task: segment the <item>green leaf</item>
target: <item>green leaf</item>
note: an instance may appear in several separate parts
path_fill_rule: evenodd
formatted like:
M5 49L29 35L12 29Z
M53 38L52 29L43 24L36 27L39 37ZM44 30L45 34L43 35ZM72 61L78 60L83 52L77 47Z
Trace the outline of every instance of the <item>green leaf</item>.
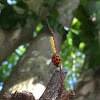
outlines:
M36 19L37 21L38 17L34 11L32 11L32 19L33 17L35 21Z
M82 22L78 21L72 25L72 28L76 30L80 30L80 27L81 23Z
M95 68L99 66L100 66L100 53L95 55L90 56L89 61L89 68Z
M26 14L18 14L18 18L17 19L19 23L20 23L22 27L24 26L26 22L27 16Z
M16 5L21 8L25 10L28 10L28 5L26 4L27 3L22 0L18 0L17 4Z
M97 27L99 30L100 26L100 10L99 10L96 15L96 21Z
M89 14L90 13L91 14L96 12L97 8L96 10L96 1L94 0L89 0L87 4L87 7L86 8ZM91 5L92 5L92 6L91 7Z
M7 0L0 0L0 3L6 5L8 5Z
M10 29L16 25L17 23L17 17L16 12L13 8L13 6L10 6L8 5L4 7L5 8L1 10L0 19L0 26L4 29Z
M5 7L3 5L0 5L0 10L1 10Z
M51 13L52 17L53 17L57 19L59 16L59 14L56 8L52 8L51 11Z
M99 54L100 50L99 45L99 41L98 40L94 40L86 44L85 48L84 49L84 53L89 56L90 55L94 55Z
M88 0L80 0L80 4L81 4L85 7L86 7Z
M64 35L68 33L61 24L58 28L58 30L59 34Z
M73 11L73 13L74 17L75 17L80 21L85 22L83 23L87 22L88 14L85 8L81 5L79 5L77 9Z
M57 20L51 16L48 16L47 18L50 26L53 30L57 29L57 28L59 24Z
M78 49L79 47L79 45L81 41L80 42L80 37L74 33L72 33L73 45L77 47Z
M47 7L51 7L49 8L53 7L56 2L56 0L44 0L44 4L47 5L49 6Z
M56 0L56 2L60 2L62 0Z
M96 10L99 11L100 11L100 1L97 1L96 4Z

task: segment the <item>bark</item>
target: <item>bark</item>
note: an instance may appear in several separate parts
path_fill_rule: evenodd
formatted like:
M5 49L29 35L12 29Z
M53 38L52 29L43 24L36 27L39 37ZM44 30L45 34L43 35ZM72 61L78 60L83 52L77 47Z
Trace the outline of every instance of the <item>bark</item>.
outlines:
M42 19L47 15L50 13L48 8L44 7L43 2L45 1L41 0L29 0L25 2L27 3L30 10L29 11L30 14L30 11L34 11L37 15L38 16L37 20L35 20L31 18L27 18L27 22L24 27L21 27L18 23L15 27L15 28L9 31L7 31L0 29L0 64L9 57L10 54L19 46L24 43L30 42L32 38L33 32L35 29L35 28L37 25L41 20ZM58 21L65 26L70 27L73 16L72 11L76 8L77 8L79 1L80 0L62 0L62 1L56 4L56 9L58 10L59 14L59 16ZM23 9L20 8L15 5L14 4L14 9L19 13L23 13Z
M76 92L75 100L100 100L100 67L95 70L91 70L93 69L90 70L90 69L83 70L79 79L78 78L78 82L75 86L75 94Z
M61 80L60 75L60 71L56 70L51 79L48 85L47 86L47 87L42 95L39 99L40 100L72 100L75 95L75 93L71 90L67 90L66 92L65 86L62 92L61 91L61 86L60 82ZM3 98L6 100L35 100L34 95L33 97L32 93L24 91L22 92L15 92L15 93L11 95L12 94L5 93ZM63 70L62 73L63 79L63 83L66 76L67 71L65 70Z

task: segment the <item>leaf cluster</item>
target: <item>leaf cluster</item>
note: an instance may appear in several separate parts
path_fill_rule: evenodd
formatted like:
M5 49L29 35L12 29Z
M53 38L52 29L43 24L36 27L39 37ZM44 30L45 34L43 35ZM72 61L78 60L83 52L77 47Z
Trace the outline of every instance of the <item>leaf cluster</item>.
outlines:
M80 23L79 28L78 30L80 31L78 35L76 36L78 37L74 36L73 41L76 46L79 46L77 45L81 42L84 42L85 44L85 46L84 51L85 55L89 57L89 66L87 67L91 68L95 68L99 66L100 64L99 60L100 58L100 42L99 33L100 27L99 29L100 21L100 1L98 0L80 0L80 4L78 8L73 12L74 16L78 19ZM77 29L77 24L78 24L77 22L74 26L73 24L73 28L76 29ZM75 39L77 40L75 43Z
M37 17L37 16L33 11L29 10L28 5L26 4L25 0L16 0L16 6L24 11L22 12L24 13L22 13L15 11L14 6L14 4L10 5L12 4L5 3L1 1L0 2L1 3L0 6L0 11L1 9L0 14L0 27L5 30L9 30L13 28L18 24L20 24L23 28L24 24L25 26L26 20L28 17L32 17L34 19L38 18ZM32 13L30 15L28 12L29 11Z

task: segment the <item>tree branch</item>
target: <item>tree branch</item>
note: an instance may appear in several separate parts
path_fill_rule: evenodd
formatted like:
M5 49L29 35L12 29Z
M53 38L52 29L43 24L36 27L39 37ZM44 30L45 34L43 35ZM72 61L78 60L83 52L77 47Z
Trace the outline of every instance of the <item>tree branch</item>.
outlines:
M60 71L58 70L56 70L53 75L50 81L47 86L47 87L44 92L42 96L41 96L39 100L72 100L75 95L75 94L71 89L66 91L65 86L64 88L62 92L61 92L60 77ZM32 93L25 91L21 92L16 92L13 94L12 95L7 93L4 94L4 99L7 100L35 100L34 95L33 97ZM62 71L63 75L63 78L64 80L67 73L67 71L65 70Z

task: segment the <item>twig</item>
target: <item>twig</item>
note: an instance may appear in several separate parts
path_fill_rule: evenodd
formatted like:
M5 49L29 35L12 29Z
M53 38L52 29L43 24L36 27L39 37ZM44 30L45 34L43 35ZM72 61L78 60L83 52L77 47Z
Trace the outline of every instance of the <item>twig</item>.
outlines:
M53 38L54 40L54 33L52 29L51 30L50 26L48 22L48 19L46 17L45 20L47 24L50 31ZM56 45L55 45L56 53L58 53L56 47ZM55 40L54 43L55 44Z
M61 93L62 95L62 91L64 90L64 82L62 74L61 64L60 66L60 74L61 86Z
M46 17L45 20L51 33L52 37L55 37L53 35L54 33L52 29L51 29L47 19Z

